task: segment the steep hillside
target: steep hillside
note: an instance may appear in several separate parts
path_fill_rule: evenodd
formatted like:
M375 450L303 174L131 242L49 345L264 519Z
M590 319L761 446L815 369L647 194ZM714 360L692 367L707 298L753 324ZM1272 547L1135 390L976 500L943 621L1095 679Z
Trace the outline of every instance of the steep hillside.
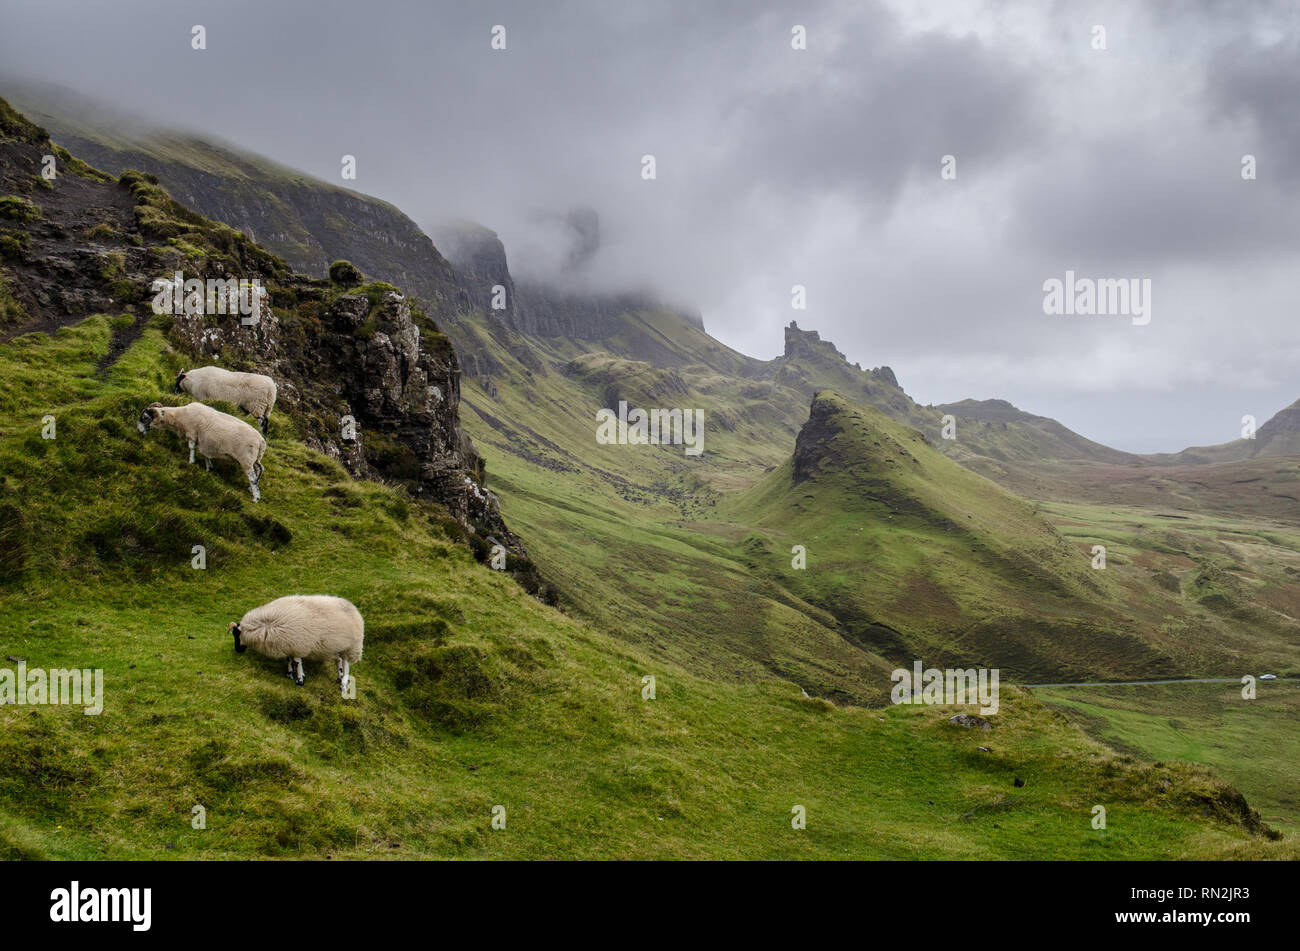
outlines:
M607 353L585 353L561 363L564 354L535 345L497 321L485 322L479 346L498 354L495 375L465 384L466 425L489 457L502 504L543 571L574 607L633 642L722 676L754 677L761 670L777 671L813 694L870 701L881 697L881 674L909 655L1000 665L1027 682L1221 672L1294 658L1297 629L1284 567L1300 550L1300 539L1251 525L1253 543L1270 546L1243 561L1215 537L1170 539L1157 530L1118 533L1105 513L1064 519L1055 532L1042 512L943 457L925 437L858 403L852 411L879 418L868 429L889 436L849 441L823 464L821 475L794 485L792 457L821 427L792 422L784 406L796 397L780 384L688 369L671 370ZM595 440L595 412L624 400L631 406L707 407L702 456L689 458L680 447L601 445ZM1232 606L1204 600L1197 576L1248 565L1253 576ZM790 571L791 548L798 543L810 551L808 571ZM1091 569L1094 544L1114 549L1105 571ZM925 459L920 482L898 481L917 465L908 459ZM649 312L637 318L665 327L669 318Z
M130 168L153 174L175 199L208 218L229 225L280 256L299 273L322 278L333 260L348 259L364 272L417 294L431 315L443 321L468 303L451 267L416 224L390 203L320 180L216 140L151 127L137 117L123 115L104 105L56 87L8 82L9 100L49 131L54 141L94 166L117 176Z
M277 409L293 415L304 439L360 476L383 478L446 507L472 541L483 548L491 535L514 554L513 571L529 586L537 583L520 541L504 525L495 498L482 490L483 462L459 424L460 372L453 346L433 322L387 283L363 284L354 269L340 269L340 281L316 281L296 275L285 263L230 227L211 222L174 201L149 175L131 171L117 181L53 146L44 133L0 99L0 186L7 194L0 206L6 218L3 276L7 294L19 307L0 339L32 330L50 331L103 311L121 314L106 363L140 336L158 302L152 282L181 274L186 281L236 280L261 282L267 297L245 316L222 297L222 313L204 313L202 292L181 308L169 293L164 309L172 318L168 337L188 367L201 362L272 373L281 384ZM40 174L46 153L58 156L57 176L48 180Z
M844 637L839 620L759 584L737 551L736 525L711 520L726 494L745 489L788 458L814 393L827 387L919 430L933 448L1032 497L1049 497L1026 472L1046 459L1078 459L1060 472L1088 471L1121 458L1142 470L1148 463L1088 442L1055 423L994 401L921 408L904 393L889 366L863 371L813 331L787 326L783 354L771 361L754 360L711 339L693 316L656 306L617 313L606 309L595 324L578 314L571 325L549 319L531 323L522 311L493 314L471 291L489 280L509 284L508 300L522 309L527 296L511 283L503 249L491 231L466 226L452 256L470 268L458 277L466 309L442 324L466 365L465 428L491 453L495 482L530 539L531 552L572 603L626 636L708 669L746 676L775 669L816 693L868 698L863 679L885 662ZM1178 670L1202 670L1222 658L1222 618L1194 616L1174 622L1177 630L1202 634L1195 650L1161 633L1185 608L1160 590L1160 579L1135 572L1117 606L1101 605L1092 610L1108 633L1139 631L1161 658L1176 646ZM701 408L707 419L704 457L696 460L664 447L648 453L630 447L594 445L594 412L619 403ZM651 565L672 566L666 576L684 579L687 593L716 587L718 610L701 616L693 596L662 597L653 584L629 593L624 579ZM1078 670L1154 670L1136 655L1123 654L1100 666L1092 659L1081 660ZM676 635L685 624L703 628L713 650ZM955 440L939 436L945 410L957 417ZM575 537L585 539L591 559L571 557ZM1078 652L1096 658L1105 648L1088 642ZM1081 557L1091 548L1083 537L1079 542ZM1131 612L1116 621L1112 610Z

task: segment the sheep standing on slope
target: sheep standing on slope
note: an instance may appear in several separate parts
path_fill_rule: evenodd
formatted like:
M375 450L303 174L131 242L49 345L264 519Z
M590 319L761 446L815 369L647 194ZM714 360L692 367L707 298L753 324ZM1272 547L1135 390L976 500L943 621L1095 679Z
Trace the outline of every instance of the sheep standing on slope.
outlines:
M277 385L271 377L260 374L230 371L217 366L208 366L180 372L176 380L173 391L178 394L184 391L200 401L223 400L238 406L243 411L259 418L262 433L267 434L269 426L269 415L277 400Z
M282 597L247 612L239 622L231 622L228 628L233 633L235 652L242 653L249 647L268 657L288 659L288 676L300 687L305 681L303 659L322 660L335 658L342 692L347 696L351 665L361 660L364 634L364 622L356 607L345 599L323 595Z
M146 433L155 425L174 432L189 443L189 464L195 463L195 446L205 458L206 468L211 471L211 459L231 458L241 465L247 475L254 502L260 501L259 482L264 469L261 462L266 447L265 438L251 426L241 420L200 403L192 403L178 407L166 407L156 402L150 404L141 414L137 425L141 433Z

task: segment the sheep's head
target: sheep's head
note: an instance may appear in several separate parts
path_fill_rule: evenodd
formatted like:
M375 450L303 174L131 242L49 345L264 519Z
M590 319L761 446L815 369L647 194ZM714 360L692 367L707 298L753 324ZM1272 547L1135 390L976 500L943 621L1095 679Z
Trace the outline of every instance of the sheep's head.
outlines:
M233 634L234 640L234 648L237 653L242 653L246 651L247 647L242 641L240 624L237 622L231 622L227 629Z
M173 394L178 394L182 392L182 384L189 370L182 370L177 377L173 389Z
M156 423L161 416L162 404L154 402L143 410L138 421L138 428L141 434L147 433L152 426Z

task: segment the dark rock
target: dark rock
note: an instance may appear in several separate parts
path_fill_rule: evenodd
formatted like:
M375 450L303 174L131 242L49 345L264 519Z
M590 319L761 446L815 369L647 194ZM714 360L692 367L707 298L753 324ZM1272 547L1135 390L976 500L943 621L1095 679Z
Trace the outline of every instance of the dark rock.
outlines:
M254 320L245 324L240 314L171 314L170 343L196 363L218 361L232 369L269 373L281 387L277 409L295 415L308 445L340 461L355 477L380 478L403 487L415 498L443 505L469 538L493 533L512 556L511 572L532 593L540 584L522 543L503 523L496 497L484 487L486 467L459 422L461 368L451 341L431 318L390 285L368 284L351 293L337 283L301 276L245 235L200 217L148 183L153 176L131 173L116 181L98 173L89 177L69 173L59 176L57 188L39 193L42 215L26 225L31 262L6 265L30 319L5 333L55 330L95 312L114 312L133 302L148 315L152 281L182 271L185 278L257 280L268 293ZM416 228L377 228L374 240L364 234L377 215L403 217L394 210L340 193L330 213L348 220L349 258L367 273L395 274L382 246L410 243L401 260L423 260L423 304L446 316L460 304L451 267ZM7 140L0 134L0 187L14 195L31 191L50 143ZM171 170L158 173L184 196L220 194ZM103 224L113 236L102 248L84 236ZM357 439L343 442L341 422L346 415L356 419ZM336 253L318 262L317 274L342 255ZM251 235L266 222L240 221ZM356 276L336 268L345 285Z
M805 331L798 328L794 320L784 330L785 339L784 358L789 359L829 358L847 364L847 358L829 341L823 341L816 330Z
M989 730L993 727L990 721L980 717L967 714L958 714L949 718L948 723L968 729L975 728Z

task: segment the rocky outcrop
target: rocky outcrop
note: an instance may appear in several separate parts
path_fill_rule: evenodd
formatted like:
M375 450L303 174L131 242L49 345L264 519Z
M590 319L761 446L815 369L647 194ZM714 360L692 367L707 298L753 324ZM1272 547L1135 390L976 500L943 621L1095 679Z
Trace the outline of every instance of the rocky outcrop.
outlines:
M341 461L356 477L379 478L402 485L415 497L442 505L477 552L484 555L489 536L508 549L507 567L532 591L538 580L521 542L504 524L495 496L485 488L485 465L460 425L460 367L453 345L433 320L390 284L346 287L301 276L240 233L210 221L172 200L151 175L134 173L115 180L66 157L54 182L41 184L42 156L54 149L44 134L0 100L0 188L24 202L4 224L15 236L4 268L26 311L26 319L8 332L51 331L99 312L136 314L136 321L114 341L108 359L121 352L153 312L153 281L181 271L184 278L257 281L267 296L252 314L187 312L168 299L164 312L171 315L170 342L194 361L271 373L280 385L279 409L291 414L308 444Z
M838 464L831 444L844 430L840 419L841 405L829 394L818 393L813 399L809 413L809 418L798 433L792 460L793 483L797 485L810 479L816 479L829 465L832 469Z
M243 326L238 316L216 318L181 314L174 316L174 335L184 347L233 367L270 367L282 386L281 404L307 422L307 443L340 461L357 477L379 478L405 486L413 497L440 503L466 531L484 540L493 535L516 558L516 569L532 573L523 544L504 524L495 495L485 488L485 465L459 423L461 369L453 345L429 318L413 311L409 300L389 285L370 285L357 292L344 291L327 283L300 279L272 290L269 303L254 326ZM317 320L302 320L302 314L320 314Z
M793 319L784 331L784 356L787 360L827 358L847 363L847 358L829 341L823 341L816 330L801 330Z
M850 365L846 356L835 347L830 341L821 339L817 331L799 329L796 321L792 320L784 331L784 360L817 363L833 366L838 369L847 369ZM889 366L881 366L866 372L874 380L897 389L901 389L894 373ZM852 364L853 369L859 372L863 372L858 364Z
M871 372L877 379L886 384L895 388L902 389L892 368L886 365L874 369Z
M476 223L465 221L456 221L445 225L434 232L437 242L453 265L457 282L471 310L478 310L491 314L510 326L516 326L516 288L508 266L505 248L496 233Z

